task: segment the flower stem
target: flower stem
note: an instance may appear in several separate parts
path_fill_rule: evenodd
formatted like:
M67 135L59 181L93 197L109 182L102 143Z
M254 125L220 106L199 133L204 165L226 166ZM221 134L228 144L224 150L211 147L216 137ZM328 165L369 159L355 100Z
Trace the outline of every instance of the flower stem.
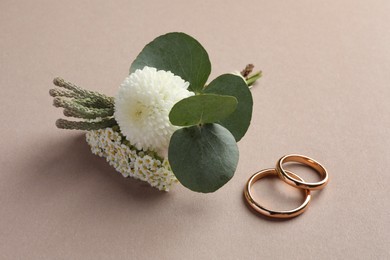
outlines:
M251 75L247 78L246 82L249 88L251 88L251 87L262 75L262 71L259 71Z

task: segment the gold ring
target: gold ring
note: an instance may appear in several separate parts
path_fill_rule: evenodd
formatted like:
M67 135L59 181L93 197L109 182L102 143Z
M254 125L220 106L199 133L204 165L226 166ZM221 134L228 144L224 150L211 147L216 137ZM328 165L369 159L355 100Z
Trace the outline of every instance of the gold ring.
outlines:
M325 168L319 163L313 159L302 155L292 154L290 155L286 155L279 159L276 165L276 170L280 178L288 184L295 187L302 189L319 190L325 187L328 182L328 174ZM301 163L308 166L316 171L320 174L323 179L319 182L309 183L304 181L300 178L296 178L292 177L290 173L283 169L283 163L287 162L296 162Z
M248 180L244 190L244 195L246 200L251 207L258 212L266 216L274 218L291 218L299 215L303 213L306 209L309 204L311 197L310 190L305 190L305 200L302 205L295 209L286 211L278 211L270 210L262 206L257 202L253 198L251 192L251 188L254 183L260 179L266 176L271 175L277 175L276 169L266 169L256 173ZM302 181L303 179L291 172L285 171L290 175Z

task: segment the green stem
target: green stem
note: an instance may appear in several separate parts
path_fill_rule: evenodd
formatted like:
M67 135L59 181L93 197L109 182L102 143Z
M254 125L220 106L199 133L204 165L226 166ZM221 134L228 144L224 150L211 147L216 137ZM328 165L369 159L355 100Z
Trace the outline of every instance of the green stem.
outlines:
M262 71L259 71L257 72L256 73L251 75L246 81L246 82L249 88L250 87L262 76Z

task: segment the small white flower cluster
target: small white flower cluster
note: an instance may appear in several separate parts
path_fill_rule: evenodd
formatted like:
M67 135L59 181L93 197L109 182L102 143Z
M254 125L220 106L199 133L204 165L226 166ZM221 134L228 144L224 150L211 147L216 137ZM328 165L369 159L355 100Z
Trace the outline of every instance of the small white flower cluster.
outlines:
M169 191L170 186L178 181L177 180L170 167L167 159L161 160L151 152L138 150L129 144L125 137L118 132L111 128L104 128L106 129L92 130L87 132L86 137L87 142L91 147L92 153L93 153L101 157L105 157L108 163L112 166L125 177L132 177L147 182L152 186L160 190Z

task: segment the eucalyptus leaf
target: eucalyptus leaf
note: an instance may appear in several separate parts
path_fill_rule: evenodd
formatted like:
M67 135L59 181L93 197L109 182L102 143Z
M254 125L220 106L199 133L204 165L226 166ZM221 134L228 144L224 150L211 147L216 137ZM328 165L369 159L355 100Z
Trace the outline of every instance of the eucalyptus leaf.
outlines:
M200 124L209 123L213 123L223 119L230 115L236 108L238 103L236 98L232 96L227 96L211 94L202 94L200 95L192 96L184 99L175 104L171 110L169 116L169 118L172 124L178 126L190 126Z
M211 64L207 52L197 40L186 34L175 32L173 33L169 33L158 37L144 47L144 48L131 65L130 72L131 73L138 69L143 69L145 66L154 67L159 70L171 71L174 74L179 76L190 83L189 90L199 93L202 90L211 72Z
M225 74L220 76L214 80L205 88L204 93L211 93L216 94L233 96L237 98L238 102L237 108L231 115L226 118L219 121L220 124L228 129L234 136L237 142L244 136L246 132L249 127L252 115L253 101L251 93L248 87L245 82L241 77L231 74Z
M206 124L202 126L194 126L177 130L173 135L170 142L168 154L169 162L173 172L181 184L193 191L207 193L216 191L230 180L233 176L238 163L239 155L237 144L232 134L222 126L218 124Z

